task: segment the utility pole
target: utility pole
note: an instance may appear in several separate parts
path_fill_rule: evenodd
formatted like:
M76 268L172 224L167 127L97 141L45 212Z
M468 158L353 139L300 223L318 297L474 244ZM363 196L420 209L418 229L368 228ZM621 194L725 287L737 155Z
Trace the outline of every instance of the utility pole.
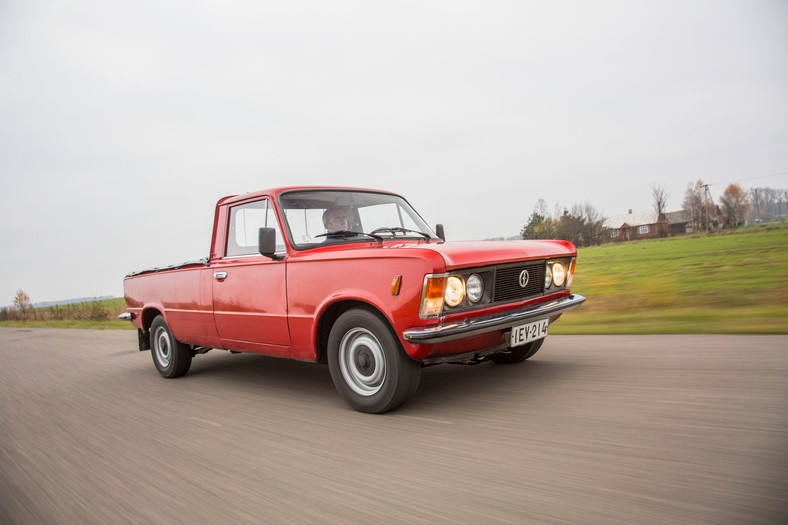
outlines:
M756 215L756 223L760 223L760 216L759 203L758 192L758 188L753 189L755 195Z
M707 232L711 231L711 224L709 214L709 208L711 204L711 199L709 189L709 185L705 183L704 188L705 188L704 195L704 207L706 215L706 220Z

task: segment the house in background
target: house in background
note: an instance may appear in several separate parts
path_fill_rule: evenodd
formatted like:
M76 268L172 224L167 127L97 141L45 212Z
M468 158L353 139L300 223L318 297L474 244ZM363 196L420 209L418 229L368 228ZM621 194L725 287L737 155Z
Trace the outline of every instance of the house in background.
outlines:
M692 219L689 211L683 210L665 213L668 224L670 233L671 236L689 233L693 233L695 230L692 223Z
M665 214L659 215L655 211L637 212L630 211L626 214L611 217L605 220L603 224L603 238L605 242L618 242L642 239L647 239L659 237L661 232L667 233L668 224Z

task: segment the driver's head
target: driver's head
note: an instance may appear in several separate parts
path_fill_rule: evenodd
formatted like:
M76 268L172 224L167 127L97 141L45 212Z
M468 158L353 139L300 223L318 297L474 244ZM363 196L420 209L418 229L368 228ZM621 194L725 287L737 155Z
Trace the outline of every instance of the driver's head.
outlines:
M323 214L322 219L326 230L330 233L349 229L348 228L348 217L346 211L341 208L328 208Z

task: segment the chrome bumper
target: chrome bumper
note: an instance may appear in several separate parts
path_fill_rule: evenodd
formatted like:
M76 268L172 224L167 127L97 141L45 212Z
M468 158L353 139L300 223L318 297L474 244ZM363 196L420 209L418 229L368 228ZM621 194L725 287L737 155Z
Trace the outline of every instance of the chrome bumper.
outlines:
M494 331L503 330L525 322L551 317L577 307L587 299L579 294L573 294L549 302L502 314L492 316L433 326L408 329L404 331L403 336L406 341L413 344L435 344L469 337Z

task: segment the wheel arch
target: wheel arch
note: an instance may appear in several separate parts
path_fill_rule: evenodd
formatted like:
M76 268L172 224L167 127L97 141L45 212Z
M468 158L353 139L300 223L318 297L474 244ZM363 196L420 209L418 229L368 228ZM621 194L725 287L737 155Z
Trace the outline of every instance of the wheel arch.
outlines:
M148 336L150 332L150 329L154 319L158 316L164 317L163 311L156 307L148 307L143 310L142 315L142 331L145 336Z
M316 362L323 364L327 364L328 342L331 329L336 321L343 313L356 308L365 310L377 316L383 321L397 341L400 341L389 319L385 316L381 310L376 307L371 303L356 299L345 299L333 303L327 306L320 315L318 322L315 336L316 350Z

